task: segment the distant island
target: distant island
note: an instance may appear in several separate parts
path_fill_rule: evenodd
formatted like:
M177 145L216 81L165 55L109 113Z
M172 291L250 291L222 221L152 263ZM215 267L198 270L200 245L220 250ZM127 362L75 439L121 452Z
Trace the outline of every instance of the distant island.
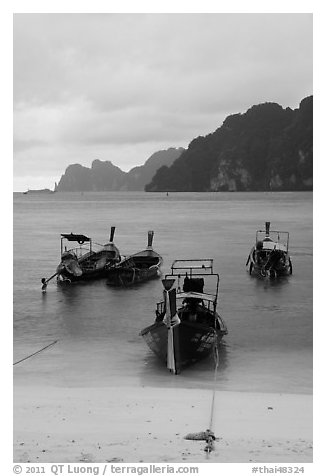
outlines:
M51 194L55 192L47 188L43 188L45 189L29 189L26 191L22 193L24 194Z
M181 154L185 150L182 148L171 148L156 152L149 157L143 165L132 168L129 172L124 172L110 161L102 161L97 159L92 162L91 168L86 167L79 164L69 165L59 181L55 186L55 191L61 192L74 191L143 191L146 184L150 182L158 169L162 166L170 166Z
M253 106L245 114L235 114L227 117L220 128L204 137L197 137L170 167L164 166L157 171L150 183L144 189L149 192L164 191L271 191L312 190L313 186L313 97L310 96L302 100L298 109L283 108L275 103L266 103Z
M309 96L301 101L298 109L284 108L276 103L269 102L253 106L244 113L233 114L227 117L219 128L205 136L200 136L192 140L187 148L171 148L156 152L141 166L135 167L128 172L124 172L110 161L94 160L90 168L77 164L69 165L54 190L59 192L114 191L137 191L158 192L181 191L185 192L252 191L308 191L313 189L313 96Z

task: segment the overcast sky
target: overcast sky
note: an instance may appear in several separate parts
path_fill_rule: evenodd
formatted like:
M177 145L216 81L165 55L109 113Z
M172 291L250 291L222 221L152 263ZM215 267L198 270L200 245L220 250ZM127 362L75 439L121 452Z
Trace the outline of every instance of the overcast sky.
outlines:
M312 93L312 14L286 13L208 14L139 14L67 14L20 14L14 14L14 190L19 191L29 188L53 188L69 164L78 163L90 167L94 159L109 160L126 171L145 162L150 155L159 150L171 147L187 147L190 141L199 135L205 135L217 129L229 114L245 111L254 104L271 101L286 107L297 108L301 100Z

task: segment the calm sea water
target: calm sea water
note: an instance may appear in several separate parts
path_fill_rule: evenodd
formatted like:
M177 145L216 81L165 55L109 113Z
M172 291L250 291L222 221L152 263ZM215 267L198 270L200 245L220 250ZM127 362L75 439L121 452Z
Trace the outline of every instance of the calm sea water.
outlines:
M110 289L103 280L90 283L76 283L69 286L57 286L55 279L49 283L46 294L42 294L40 279L53 275L60 258L60 234L73 232L87 234L97 243L107 243L111 225L116 225L115 242L123 255L142 250L147 245L147 230L155 230L154 247L164 258L163 272L168 272L173 259L213 258L215 269L220 275L219 309L229 329L220 353L220 365L218 371L218 389L242 391L308 393L312 392L312 193L189 193L128 193L59 193L51 195L32 195L14 194L14 362L19 360L57 339L57 345L13 367L15 383L64 386L125 386L142 385L211 388L213 378L213 361L209 358L173 377L148 349L139 334L140 330L153 322L155 305L162 295L162 285L159 279L128 289ZM255 239L255 231L264 227L265 220L271 221L271 228L290 232L290 250L293 263L293 276L273 282L250 277L244 264Z

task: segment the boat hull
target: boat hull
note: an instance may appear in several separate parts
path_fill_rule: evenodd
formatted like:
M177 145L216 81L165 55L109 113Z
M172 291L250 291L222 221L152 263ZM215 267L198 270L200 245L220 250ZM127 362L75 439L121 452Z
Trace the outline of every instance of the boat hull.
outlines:
M212 328L195 323L185 322L181 322L172 327L174 346L174 356L176 365L177 373L183 368L188 366L208 356L219 343L226 333ZM141 331L141 335L144 339L150 349L165 363L167 362L168 329L164 322L157 322Z
M130 268L112 268L108 270L107 277L108 277L107 284L111 286L121 286L125 287L157 278L160 276L160 271L158 266L155 266L148 269Z
M66 269L63 269L59 274L58 272L58 277L57 279L59 283L70 282L90 281L92 280L103 279L107 277L107 273L108 273L107 269L83 270L81 275L76 275L70 272Z
M95 253L89 258L62 260L57 269L58 276L57 279L59 283L64 282L70 282L87 281L106 278L111 267L116 264L117 260L108 258L102 251L98 253Z
M111 267L107 276L108 277L107 284L113 286L120 286L125 287L150 280L159 277L161 274L160 269L162 262L162 257L151 248L150 248L130 256L123 260L115 266Z

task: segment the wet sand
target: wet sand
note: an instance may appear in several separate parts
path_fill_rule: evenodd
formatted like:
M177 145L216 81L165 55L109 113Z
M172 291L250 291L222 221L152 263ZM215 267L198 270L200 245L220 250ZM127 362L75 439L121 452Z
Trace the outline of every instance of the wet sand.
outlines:
M213 430L216 438L214 451L208 457L204 450L206 442L184 439L187 434L205 431L210 425L213 392L208 390L170 388L166 389L147 387L91 387L85 388L17 385L14 389L14 462L51 463L99 462L143 463L158 462L185 463L198 462L221 463L280 462L297 463L312 462L312 395L257 393L218 391L215 395Z

